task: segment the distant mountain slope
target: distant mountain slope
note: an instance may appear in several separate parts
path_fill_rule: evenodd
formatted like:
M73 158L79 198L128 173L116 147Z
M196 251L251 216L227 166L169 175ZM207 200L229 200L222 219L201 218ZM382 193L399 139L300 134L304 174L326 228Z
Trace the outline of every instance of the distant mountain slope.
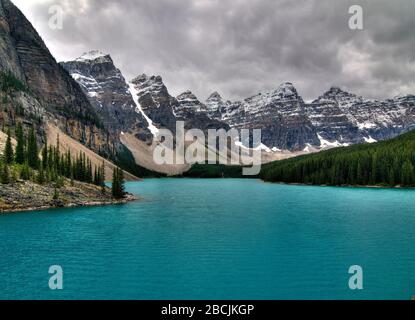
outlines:
M155 145L150 145L139 139L132 134L126 133L121 136L121 141L128 149L132 154L137 164L154 172L158 172L164 175L171 176L175 175L179 175L186 171L191 167L187 164L168 164L159 165L155 163L153 156L154 149ZM184 163L184 161L179 162Z
M195 95L191 91L187 91L176 97L178 104L175 104L173 108L176 119L185 121L185 129L200 129L205 132L210 129L222 129L229 130L230 126L223 121L211 118L208 113L205 105L201 103Z
M260 93L241 102L235 102L233 106L230 106L231 111L227 113L231 126L240 129L244 128L251 129L262 129L262 143L270 149L275 148L282 150L286 150L301 151L309 145L319 146L319 142L316 131L306 113L305 103L295 88L292 83L287 82L280 85L276 90Z
M298 183L324 185L371 185L394 186L415 186L415 130L393 139L373 144L366 144L334 149L316 154L304 156L272 163L263 166L260 177L265 181L291 183Z
M415 96L410 95L381 101L365 99L344 91L339 88L334 87L312 102L308 107L308 113L314 124L324 139L331 140L336 140L350 144L379 141L392 138L400 134L415 128Z
M99 167L104 161L105 165L105 177L106 181L111 181L113 174L113 172L116 167L113 163L105 159L92 151L77 141L73 139L61 131L59 128L52 124L48 124L46 130L48 144L53 146L57 146L57 139L59 135L60 150L64 153L70 151L72 155L77 155L81 152L85 154L87 158L91 160L93 167ZM139 179L137 177L127 172L124 173L126 180L131 181L136 181Z
M209 115L214 118L225 122L236 128L257 128L262 129L262 142L271 150L309 151L314 152L330 148L366 142L371 143L392 138L415 128L415 96L411 95L380 101L365 99L337 88L333 87L311 103L305 103L295 88L291 83L285 83L273 91L263 92L242 101L232 102L224 99L216 92L211 95L205 103Z
M115 66L111 56L98 51L92 51L85 54L73 61L60 63L79 84L91 103L95 108L96 112L100 114L106 128L110 131L111 135L118 136L124 131L134 131L144 140L151 140L151 133L148 129L148 123L141 113L138 111L130 91L130 87L123 76L120 70Z
M190 91L185 92L176 98L170 95L168 90L160 76L148 76L144 74L135 78L132 82L137 101L143 113L159 128L166 128L175 134L176 130L176 122L181 121L185 122L185 129L199 129L206 132L209 129L229 129L229 126L225 123L209 117L204 107Z

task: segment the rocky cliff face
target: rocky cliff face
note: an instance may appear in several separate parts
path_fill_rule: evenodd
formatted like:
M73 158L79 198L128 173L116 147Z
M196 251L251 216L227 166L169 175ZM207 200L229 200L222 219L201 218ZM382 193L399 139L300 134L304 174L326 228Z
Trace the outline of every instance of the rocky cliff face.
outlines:
M151 125L157 128L166 128L175 134L177 121L185 121L185 129L200 129L204 131L211 129L230 128L227 124L211 118L208 116L206 108L191 92L186 92L176 98L172 97L169 93L160 76L148 76L143 74L132 81L134 91L139 107L146 118L151 119Z
M89 100L101 117L105 126L113 136L118 136L123 132L133 132L140 136L142 140L151 140L151 132L147 129L148 125L146 120L137 108L130 91L130 86L126 81L119 69L115 66L110 56L97 51L92 51L85 54L76 60L60 63L78 83Z
M414 111L415 100L413 96L408 96L391 99L384 101L368 100L337 88L332 88L309 105L310 117L314 117L315 121L315 125L323 136L327 139L342 141L352 144L357 143L378 141L392 138L414 128L415 124ZM318 114L327 114L327 117L318 118ZM330 115L337 115L334 118Z
M226 101L217 93L212 94L205 103L210 117L229 123L231 127L240 128L253 128L262 129L262 141L270 149L285 149L293 151L302 150L317 150L321 149L367 142L370 143L391 138L415 128L415 97L411 95L391 99L384 101L368 100L334 87L329 90L317 99L310 103L305 103L291 83L284 83L274 91L262 93L239 102Z
M47 112L37 115L45 121L54 121L65 132L95 151L111 156L114 152L116 143L103 128L101 121L79 86L65 70L57 63L36 31L16 6L9 0L0 0L0 46L0 62L1 71L9 72L26 84L32 94Z
M176 116L180 118L186 118L190 115L192 115L198 113L207 113L207 109L205 105L203 105L191 91L187 91L176 97L176 98L179 103L174 106L174 111Z
M131 91L136 102L139 110L148 120L152 133L156 133L158 128L168 128L172 133L176 132L176 117L173 111L174 106L178 103L169 93L160 76L148 76L143 74L132 80Z
M178 104L174 104L174 112L177 118L181 120L185 121L185 129L199 129L207 133L207 130L212 129L223 129L227 130L230 128L228 124L218 119L215 119L209 115L206 105L202 104L194 94L190 91L186 91L177 97Z
M206 109L209 116L213 119L224 121L232 119L227 114L228 111L231 111L232 102L230 101L225 101L218 92L215 92L210 95L206 101Z
M14 41L11 35L11 32L9 24L9 18L5 8L6 1L1 0L0 3L0 66L0 70L9 71L15 75L20 81L25 81L25 78L21 68L19 59L14 45Z
M213 94L206 102L208 110L218 118L227 122L232 127L239 129L262 129L262 140L263 144L270 148L274 148L282 150L303 150L308 144L313 145L319 145L317 133L309 118L307 117L305 103L291 83L284 83L273 91L261 93L241 101L232 103L223 101L218 94Z
M330 141L345 145L349 144L362 143L365 141L365 136L356 125L352 123L347 115L347 111L340 106L349 103L356 103L362 100L357 97L337 88L331 88L330 90L311 103L306 105L306 112L312 123L318 133L320 140Z

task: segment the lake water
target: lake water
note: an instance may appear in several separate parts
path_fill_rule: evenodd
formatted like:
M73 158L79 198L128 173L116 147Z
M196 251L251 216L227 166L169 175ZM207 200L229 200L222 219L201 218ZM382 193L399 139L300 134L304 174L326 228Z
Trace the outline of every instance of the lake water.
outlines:
M127 183L127 190L144 198L140 201L120 206L52 210L34 213L23 213L0 216L0 298L43 299L410 299L415 293L415 191L294 186L267 184L257 180L243 180L155 179L137 183ZM48 270L51 265L59 265L63 267L64 290L51 291L48 286L49 277ZM364 273L364 290L350 291L348 268L353 265L361 265Z

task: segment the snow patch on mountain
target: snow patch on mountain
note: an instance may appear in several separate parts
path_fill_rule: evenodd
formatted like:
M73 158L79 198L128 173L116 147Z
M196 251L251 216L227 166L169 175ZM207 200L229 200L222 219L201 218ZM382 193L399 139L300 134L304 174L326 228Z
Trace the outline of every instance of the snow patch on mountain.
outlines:
M365 122L361 123L357 123L358 128L361 130L368 129L372 129L377 127L378 126L374 123L370 122Z
M306 152L312 152L312 145L308 143L307 142L306 146L303 151Z
M374 139L370 136L367 138L368 137L364 137L364 139L366 143L371 143L369 144L374 143L378 142L378 141Z
M78 82L79 85L81 85L87 94L91 97L95 97L100 94L103 93L103 89L101 85L94 78L85 76L81 74L77 73L72 73L71 75L74 80Z
M325 139L319 134L317 134L318 137L320 141L320 147L323 148L329 148L342 147L346 147L351 145L348 143L341 143L338 141L331 142Z
M98 50L91 50L93 51L85 52L83 55L76 59L76 61L81 62L96 60L96 59L108 56L108 54L106 54Z
M140 92L138 91L133 83L126 83L129 87L130 95L131 93L134 102L136 106L136 111L142 115L144 117L148 124L148 128L154 137L158 135L159 131L159 129L154 125L152 121L146 114L143 110L140 103L139 102L139 96Z
M240 141L236 141L235 144L235 146L237 146L243 149L248 150L260 151L264 151L268 153L270 153L272 150L270 148L263 144L261 144L258 146L254 148L250 148L246 146L241 142Z

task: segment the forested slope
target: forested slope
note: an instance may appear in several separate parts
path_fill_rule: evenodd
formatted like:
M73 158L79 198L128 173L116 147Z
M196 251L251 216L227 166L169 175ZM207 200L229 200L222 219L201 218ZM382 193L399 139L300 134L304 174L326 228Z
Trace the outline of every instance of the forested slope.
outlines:
M271 163L263 167L260 175L263 180L273 182L296 183L323 185L363 185L398 186L415 187L415 130L391 140L372 144L365 144L342 148L338 148L316 154L309 155Z

